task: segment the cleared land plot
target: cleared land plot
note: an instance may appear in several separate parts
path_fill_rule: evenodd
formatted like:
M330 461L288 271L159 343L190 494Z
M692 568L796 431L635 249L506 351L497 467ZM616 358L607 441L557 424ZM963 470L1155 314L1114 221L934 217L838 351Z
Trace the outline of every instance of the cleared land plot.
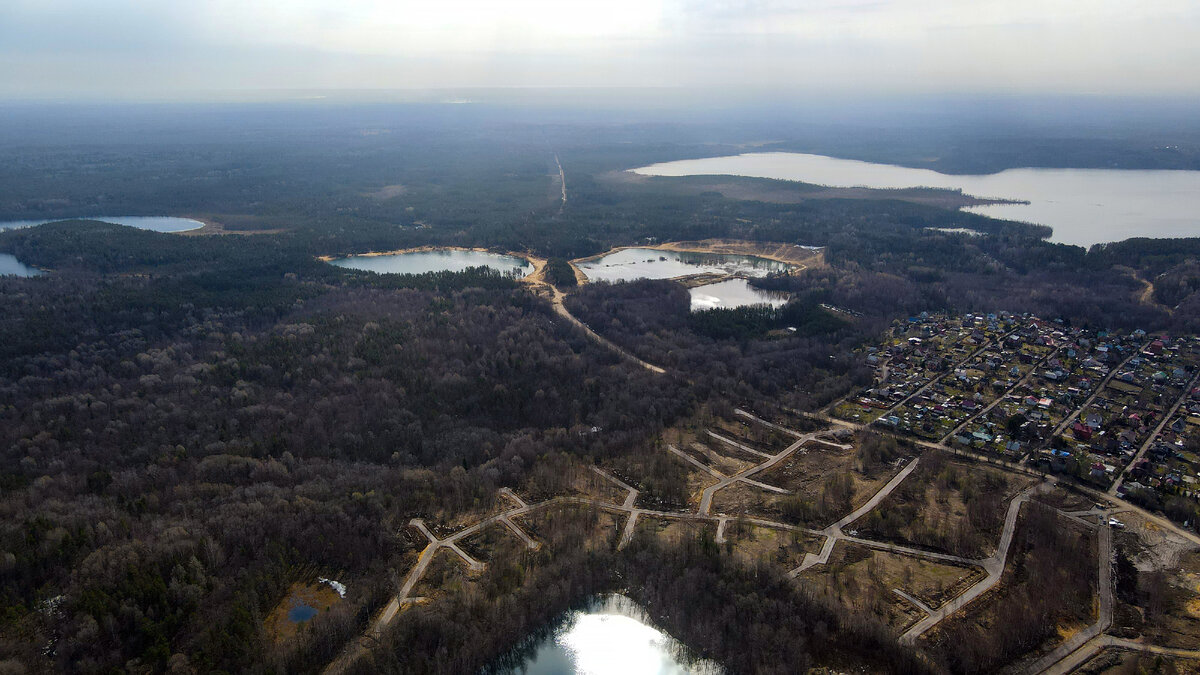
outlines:
M447 592L457 592L475 584L474 575L470 573L461 558L447 547L440 547L435 553L424 573L412 591L411 596L433 598Z
M1032 497L1035 500L1066 512L1091 510L1095 507L1096 501L1085 495L1060 487L1056 487L1050 491L1038 492Z
M735 515L751 515L819 528L828 526L870 499L898 471L890 466L866 475L857 469L859 461L855 448L843 449L819 443L811 443L769 469L754 475L754 480L788 490L786 495L739 483L717 492L713 501L713 512Z
M1135 652L1111 648L1106 648L1082 665L1076 672L1082 675L1124 675L1132 673L1159 673L1163 675L1188 674L1200 673L1200 660L1178 658L1178 657L1141 652Z
M273 608L264 623L268 638L277 643L287 642L295 637L303 623L291 620L288 613L294 608L304 606L310 607L318 613L325 612L343 599L327 584L323 583L294 583L289 587L288 592L281 602Z
M795 441L794 437L785 433L748 420L715 418L710 427L713 432L766 454L777 454ZM699 438L703 442L710 442L717 443L716 439L709 438Z
M1200 554L1195 551L1179 555L1177 565L1149 570L1139 570L1136 574L1136 590L1128 589L1119 595L1120 599L1136 601L1138 607L1133 613L1121 612L1117 624L1131 631L1125 637L1144 639L1151 644L1184 649L1200 649ZM1145 557L1140 557L1138 567L1147 567ZM1122 536L1120 545L1124 547L1131 542Z
M1083 526L1062 516L1049 507L1030 501L1022 507L1008 560L1000 583L960 611L938 624L920 639L935 657L944 661L952 672L995 672L1023 658L1050 650L1096 620L1097 602L1097 537L1095 529Z
M502 523L494 523L483 528L478 532L458 542L458 546L469 555L478 560L486 563L499 559L514 559L529 550L526 545L515 533Z
M761 561L776 565L786 569L794 569L802 563L806 553L818 553L826 538L806 533L756 525L735 520L727 523L724 535L736 555L748 564Z
M1034 483L1035 479L976 464L965 464L953 461L945 453L931 452L925 455L914 472L874 509L854 525L862 536L973 558L987 557L995 552L1009 503L1015 495Z
M727 476L733 475L762 462L763 458L752 455L711 437L707 442L693 442L685 446L676 446L678 449L702 464L715 470Z
M833 595L856 610L873 613L900 632L925 616L924 612L894 591L900 589L935 608L983 578L983 572L977 568L953 566L874 550L860 545L838 542L827 565L813 567L799 578L823 586Z
M678 543L687 539L696 538L703 532L707 532L709 536L715 538L716 527L715 523L702 521L659 518L647 516L643 516L638 519L635 529L635 536L654 535L672 543Z
M557 547L583 544L593 549L599 547L614 547L619 540L626 521L626 515L581 505L563 504L540 509L512 519L516 524L545 547Z

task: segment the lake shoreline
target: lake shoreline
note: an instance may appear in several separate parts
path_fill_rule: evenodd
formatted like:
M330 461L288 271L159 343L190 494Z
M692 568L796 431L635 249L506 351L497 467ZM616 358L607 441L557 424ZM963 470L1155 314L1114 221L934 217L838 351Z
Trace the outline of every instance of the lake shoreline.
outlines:
M993 174L943 174L933 170L794 152L764 152L662 162L632 169L638 175L675 177L736 176L795 182L799 184L886 191L922 188L959 191L989 200L988 204L963 206L958 211L1006 222L1029 224L1049 228L1048 242L1085 247L1139 237L1168 239L1200 236L1200 225L1194 215L1200 211L1200 170L1010 168Z

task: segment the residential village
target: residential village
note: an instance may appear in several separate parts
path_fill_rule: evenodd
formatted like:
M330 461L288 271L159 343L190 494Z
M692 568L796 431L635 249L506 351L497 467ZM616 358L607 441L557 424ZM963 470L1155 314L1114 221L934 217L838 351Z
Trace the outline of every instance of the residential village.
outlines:
M1048 473L1070 477L1190 525L1195 518L1200 465L1200 337L1151 335L1139 330L1122 335L1076 327L1031 316L1002 313L951 316L923 313L895 324L880 345L866 348L865 360L877 369L875 383L830 407L831 416L850 422L881 428L953 449L982 453Z

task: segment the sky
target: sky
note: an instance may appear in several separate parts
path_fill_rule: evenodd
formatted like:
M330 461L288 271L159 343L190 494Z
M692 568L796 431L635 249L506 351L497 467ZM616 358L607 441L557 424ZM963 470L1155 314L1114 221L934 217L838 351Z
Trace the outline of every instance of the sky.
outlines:
M1200 96L1200 0L148 0L1 0L0 5L0 99L187 99L239 92L252 99L256 92L501 87L674 87L727 90L738 87L875 94L910 93L980 93Z

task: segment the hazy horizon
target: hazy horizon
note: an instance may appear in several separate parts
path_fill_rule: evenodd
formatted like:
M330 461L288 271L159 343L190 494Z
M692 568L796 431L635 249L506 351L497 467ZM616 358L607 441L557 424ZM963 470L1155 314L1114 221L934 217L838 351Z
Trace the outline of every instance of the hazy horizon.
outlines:
M735 2L680 0L617 0L564 3L522 0L501 5L473 0L439 4L350 0L331 8L313 0L278 3L185 0L149 5L128 0L12 0L0 8L0 100L277 100L290 92L412 91L480 88L753 90L887 96L900 94L1169 96L1190 98L1200 94L1200 41L1200 4L1173 0L1133 6L1127 3L1013 0L961 4L948 0L836 0Z

